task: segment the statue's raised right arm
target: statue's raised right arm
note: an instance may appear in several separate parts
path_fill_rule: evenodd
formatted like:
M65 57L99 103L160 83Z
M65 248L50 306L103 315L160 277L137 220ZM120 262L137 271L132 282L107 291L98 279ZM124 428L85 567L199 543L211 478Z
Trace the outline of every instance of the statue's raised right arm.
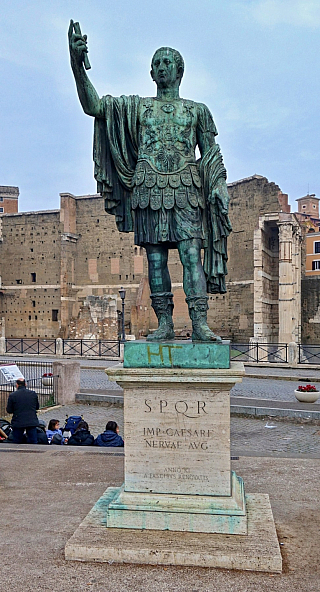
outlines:
M88 51L87 44L87 36L75 31L77 31L75 24L71 19L68 32L70 57L72 70L74 75L80 102L85 113L94 117L100 117L102 110L101 102L97 93L86 73L84 66L85 57ZM80 31L79 26L78 31Z

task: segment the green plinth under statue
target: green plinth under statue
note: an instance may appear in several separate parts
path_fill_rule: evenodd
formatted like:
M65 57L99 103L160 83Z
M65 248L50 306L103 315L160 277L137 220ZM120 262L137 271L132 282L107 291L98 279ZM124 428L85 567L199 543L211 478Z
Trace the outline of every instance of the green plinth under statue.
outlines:
M193 328L192 341L220 341L220 337L214 334L207 325L208 293L224 293L227 255L227 237L231 230L228 214L229 199L226 182L226 174L219 146L215 141L217 130L208 108L203 104L180 98L179 89L184 70L183 58L178 51L167 47L158 48L152 59L151 75L157 86L157 97L122 96L117 98L107 95L100 99L85 71L89 68L86 36L82 36L79 25L70 21L69 42L71 62L80 101L85 113L95 118L94 145L95 176L99 192L104 196L106 211L114 215L120 232L135 232L135 244L145 247L147 253L152 306L158 319L159 327L147 340L169 340L174 338L172 314L174 304L167 262L169 248L177 248L183 267L183 284ZM195 147L199 148L201 158L196 162ZM204 248L204 260L202 265L201 252Z

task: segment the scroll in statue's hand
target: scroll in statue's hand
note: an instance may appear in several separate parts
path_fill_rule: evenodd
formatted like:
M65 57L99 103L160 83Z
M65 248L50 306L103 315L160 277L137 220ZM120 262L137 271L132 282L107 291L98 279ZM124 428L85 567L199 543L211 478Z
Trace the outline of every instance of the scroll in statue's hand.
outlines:
M91 68L87 53L88 53L87 40L87 36L81 34L81 31L79 23L72 20L70 20L69 31L68 29L69 47L71 61L75 63L80 67L83 62L86 69L87 70Z

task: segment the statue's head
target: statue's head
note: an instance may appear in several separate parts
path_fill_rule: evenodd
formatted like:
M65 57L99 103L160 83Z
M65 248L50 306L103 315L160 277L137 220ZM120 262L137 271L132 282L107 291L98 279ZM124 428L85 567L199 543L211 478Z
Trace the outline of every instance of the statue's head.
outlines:
M169 86L180 85L184 70L184 61L180 53L176 50L169 47L161 47L154 53L151 64L151 72L150 72L152 79L156 82L157 86L164 88Z

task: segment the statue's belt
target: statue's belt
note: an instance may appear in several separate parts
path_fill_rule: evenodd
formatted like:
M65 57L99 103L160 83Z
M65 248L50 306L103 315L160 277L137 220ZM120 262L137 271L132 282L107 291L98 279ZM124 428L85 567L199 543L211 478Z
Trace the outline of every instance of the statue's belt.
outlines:
M180 208L185 208L189 204L193 207L205 207L203 195L201 188L201 180L199 176L196 164L190 164L179 171L168 173L162 173L155 171L146 161L138 162L133 179L132 204L132 208L136 209L138 206L143 209L150 205L151 209L156 210L160 209L162 205L167 209L171 209L176 205Z

